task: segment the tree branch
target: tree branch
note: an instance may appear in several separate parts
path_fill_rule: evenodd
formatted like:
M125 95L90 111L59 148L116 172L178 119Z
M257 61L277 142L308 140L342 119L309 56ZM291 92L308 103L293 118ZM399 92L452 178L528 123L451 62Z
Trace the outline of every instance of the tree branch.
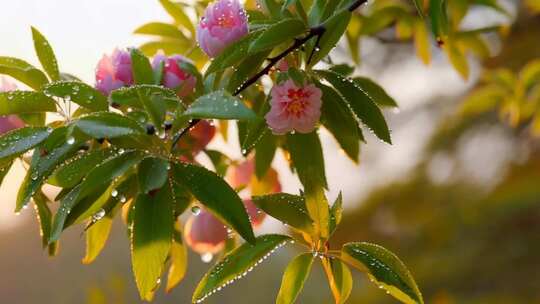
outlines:
M246 89L258 81L263 76L268 74L277 63L291 53L302 47L310 40L314 37L317 37L316 44L313 50L309 56L308 63L310 63L322 36L327 31L323 23L319 25L311 28L306 36L302 38L296 38L293 44L288 48L276 56L268 59L269 63L259 72L245 81L232 95L237 96ZM186 133L200 122L200 119L192 119L188 126L175 135L172 142L172 149L174 149L180 140ZM367 2L367 0L357 0L350 4L347 10L352 12L358 8L358 7Z

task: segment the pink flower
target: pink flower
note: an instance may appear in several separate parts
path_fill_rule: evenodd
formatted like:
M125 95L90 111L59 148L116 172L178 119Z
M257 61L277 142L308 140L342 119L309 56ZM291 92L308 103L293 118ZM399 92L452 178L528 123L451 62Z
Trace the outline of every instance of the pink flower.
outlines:
M180 67L179 62L186 62L190 63L190 60L180 55L174 55L167 58L163 53L159 53L154 56L152 64L154 71L158 71L163 63L162 84L166 87L177 91L178 97L184 97L192 93L196 84L196 77L192 75L187 71L184 70Z
M197 27L197 40L200 46L207 55L212 58L218 56L225 48L248 34L248 22L246 12L238 0L217 0L206 8L205 13Z
M3 134L12 130L19 128L24 127L24 123L18 116L14 115L10 115L6 116L0 116L0 134ZM2 77L1 79L0 92L7 92L12 91L17 89L17 86L13 83L8 81Z
M133 79L131 62L131 58L129 52L117 49L115 49L111 56L105 55L102 58L98 63L96 70L96 88L104 94L107 95L113 90L117 89L124 86L128 86L133 84Z
M296 131L300 133L309 133L313 131L321 115L320 109L322 104L321 98L322 94L320 90L314 84L306 84L299 88L291 79L272 88L271 95L271 109L265 117L267 123L274 134L281 135L292 131Z
M222 222L209 212L205 210L201 210L199 214L195 216L191 216L186 222L184 230L184 235L186 242L191 249L196 252L202 254L209 253L214 254L222 250L224 247L228 234L227 230Z

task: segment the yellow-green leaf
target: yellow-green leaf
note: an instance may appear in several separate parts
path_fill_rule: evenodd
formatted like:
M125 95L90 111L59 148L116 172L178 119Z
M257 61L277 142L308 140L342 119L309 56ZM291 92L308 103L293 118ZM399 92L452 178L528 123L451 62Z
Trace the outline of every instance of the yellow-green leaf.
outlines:
M305 253L296 257L290 262L285 271L282 280L281 286L276 300L276 304L293 304L303 288L304 284L310 273L314 258L312 253Z
M42 66L52 81L58 81L61 79L59 70L56 58L53 50L46 38L35 28L31 27L35 50L39 60Z
M381 246L369 243L362 242L345 244L342 249L341 258L346 262L362 271L366 272L370 279L380 287L386 290L393 296L402 302L408 304L424 304L423 299L417 285L409 271L397 256Z
M167 278L166 292L169 292L182 281L187 271L188 261L187 249L182 240L182 236L180 226L180 222L176 222L174 231L173 235L173 239L169 256L171 265L170 266Z
M159 280L162 274L165 262L170 251L173 234L173 229L174 223L172 202L173 200L171 189L166 185L156 193L152 194L140 194L135 201L134 212L133 226L131 234L132 264L134 275L141 298L150 301L154 291L159 284Z

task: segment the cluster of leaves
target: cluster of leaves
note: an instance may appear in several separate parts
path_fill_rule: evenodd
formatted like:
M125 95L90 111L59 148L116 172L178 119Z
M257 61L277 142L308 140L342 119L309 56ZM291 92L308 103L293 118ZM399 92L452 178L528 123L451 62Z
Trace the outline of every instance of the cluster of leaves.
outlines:
M32 30L36 51L44 72L19 59L0 56L0 73L10 75L34 90L0 93L0 115L17 114L29 125L0 137L0 157L2 178L16 158L20 158L30 166L17 196L16 213L33 202L39 215L44 244L53 253L63 230L75 224L86 223L87 251L84 263L92 262L104 246L114 217L121 211L128 228L131 242L133 270L142 299L152 300L165 267L169 263L168 290L180 282L187 266L186 249L182 241L179 217L197 200L246 241L223 256L201 281L193 296L193 302L199 302L245 274L277 248L294 241L307 251L292 261L286 269L277 303L293 303L298 295L316 257L320 258L337 304L345 302L352 288L352 279L347 264L364 271L374 282L404 303L423 303L422 297L409 272L396 256L380 246L368 243L349 243L339 250L330 248L329 240L341 219L341 195L331 207L325 195L327 185L322 148L318 133L273 135L262 118L269 110L269 97L259 78L267 74L275 85L289 78L300 86L306 83L314 83L323 93L321 125L329 131L352 160L358 161L359 145L364 139L361 127L367 127L381 140L391 143L389 128L381 111L381 107L395 107L396 103L381 87L366 77L350 77L355 67L332 64L327 56L344 35L354 42L357 34L373 34L397 21L403 38L417 26L426 45L423 3L416 2L419 11L415 14L400 5L374 5L371 17L358 16L354 10L366 1L358 0L327 1L323 0L260 1L260 10L249 10L251 32L209 63L195 43L195 25L184 9L187 5L161 0L163 6L175 20L175 24L151 23L136 29L137 33L155 35L161 38L130 51L135 85L115 90L108 97L72 76L60 72L53 50L45 38L36 29ZM228 121L236 121L243 155L254 154L257 177L265 176L278 148L285 152L292 168L298 175L303 187L300 196L283 193L253 197L254 201L261 210L292 227L293 236L271 234L255 237L247 213L237 193L216 173L194 163L179 161L192 156L189 149L177 149L177 142L201 119L218 119L222 130L226 130ZM172 91L159 85L162 75L155 75L146 54L152 54L159 49L172 53L183 53L196 63L179 62L180 66L198 79L193 95L181 99ZM431 24L437 38L450 42L455 33L448 30L446 1L430 1ZM46 183L63 189L54 200L59 206L55 215L51 210L52 203L41 190ZM214 151L209 154L217 171L223 171L229 160L224 154ZM202 1L190 7L200 16L207 3ZM288 71L275 70L274 65L283 60L289 63ZM59 114L62 119L46 123L46 112ZM330 64L327 69L313 68L322 60ZM355 22L363 23L363 31L351 29ZM80 107L71 112L72 102Z
M466 57L470 53L481 59L487 58L492 54L485 38L487 34L504 32L505 24L492 25L473 29L463 27L462 22L470 9L476 7L486 7L509 17L509 13L495 0L458 0L454 1L438 0L393 0L391 1L375 1L362 11L356 11L347 18L349 22L342 21L339 26L347 27L344 34L349 55L354 63L359 64L361 60L360 52L361 38L372 37L384 42L406 42L412 39L416 48L417 56L426 64L431 63L432 43L434 39L447 55L449 60L459 74L467 80L469 73L469 64ZM166 53L188 53L198 66L203 67L206 58L193 42L195 24L184 11L193 7L183 3L174 3L167 0L159 0L174 21L172 23L156 22L147 23L136 29L133 33L153 36L158 38L142 45L141 50L148 55L153 55L157 50L162 50ZM326 19L340 4L339 0L327 7L325 1L297 0L299 1L284 1L283 7L287 6L291 12L299 15L310 27L320 23L321 18ZM273 1L269 4L262 0L260 5L254 0L248 0L246 6L252 8L249 12L251 30L263 29L269 24L256 8L265 8L274 19L292 17L288 10L282 11L278 1ZM197 1L194 10L197 17L201 15L208 1ZM304 9L312 6L320 8L321 13L312 14ZM395 32L395 41L387 38L389 31ZM533 0L526 3L533 10L537 4ZM331 58L322 55L321 59L332 64Z
M478 114L489 111L498 110L501 117L514 127L523 124L530 123L531 131L533 135L540 135L540 60L537 59L530 62L521 69L518 73L506 68L501 68L494 70L487 71L484 76L482 85L471 92L464 102L461 110L464 115L469 115Z

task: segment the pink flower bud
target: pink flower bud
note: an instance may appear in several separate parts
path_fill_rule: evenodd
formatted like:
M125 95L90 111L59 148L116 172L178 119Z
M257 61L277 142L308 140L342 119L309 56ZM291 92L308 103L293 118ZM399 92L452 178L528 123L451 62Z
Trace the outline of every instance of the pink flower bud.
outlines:
M0 117L0 134L3 134L12 130L19 128L24 127L24 123L18 116L14 115L4 116ZM2 77L1 79L0 92L7 92L12 91L17 89L17 86L13 83L8 81Z
M270 168L264 177L260 180L257 179L255 175L255 163L253 157L233 167L229 168L227 172L226 179L232 188L248 188L251 192L252 195L258 195L276 192L281 192L281 187L277 171L272 168Z
M131 62L131 58L129 52L117 49L116 48L110 56L104 55L98 63L96 70L96 85L95 87L105 95L109 95L111 91L124 86L128 86L133 84L133 79Z
M188 134L181 139L178 145L181 150L190 150L192 155L194 156L204 149L207 146L214 136L216 132L215 127L207 121L203 120L198 123L190 130Z
M251 199L244 199L243 202L252 224L253 228L257 228L261 226L266 216L266 214L259 209L253 202Z
M299 88L292 80L288 80L283 83L273 87L271 93L271 109L265 117L268 125L274 134L281 135L292 131L296 131L300 133L309 133L314 130L321 114L320 110L322 103L321 99L322 93L314 84L306 84Z
M196 84L196 77L190 74L189 72L182 69L179 64L181 62L186 62L191 63L190 60L180 55L174 55L167 58L163 53L159 53L154 56L152 64L154 71L160 70L162 63L163 65L162 84L166 87L175 90L179 97L184 97L192 93Z
M197 27L197 40L202 50L211 58L218 56L225 48L248 34L248 22L246 12L238 0L217 0L206 8L205 13Z
M201 254L209 253L214 254L222 250L224 247L228 234L224 224L212 214L206 210L202 210L197 216L191 216L185 224L184 235L187 245L194 251Z

